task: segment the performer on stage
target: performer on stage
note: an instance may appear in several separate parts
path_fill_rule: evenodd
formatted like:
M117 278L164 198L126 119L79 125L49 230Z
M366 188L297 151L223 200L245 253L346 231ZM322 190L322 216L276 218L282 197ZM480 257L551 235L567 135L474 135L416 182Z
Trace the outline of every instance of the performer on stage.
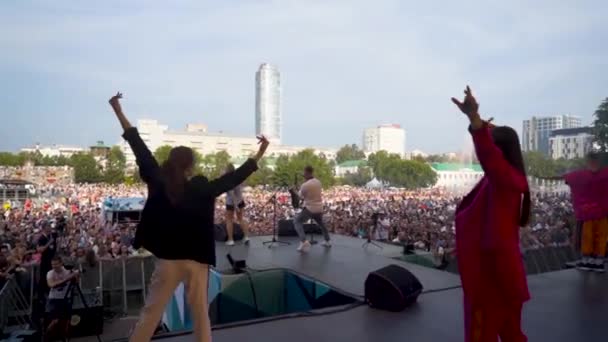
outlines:
M472 135L478 159L484 171L484 176L469 194L461 202L456 211L456 244L459 268L464 294L465 328L465 341L497 341L499 336L502 341L527 341L527 337L522 332L520 323L523 303L530 299L522 257L519 245L519 228L528 224L531 204L529 189L517 133L510 127L496 127L481 119L478 110L479 106L469 87L466 87L464 103L452 97L452 100L468 118L470 122L469 130Z
M123 113L119 101L121 94L119 93L109 101L124 131L123 137L127 140L135 155L141 178L148 185L148 195L135 236L134 248L143 247L155 255L158 259L150 284L149 294L139 320L131 336L130 341L149 341L160 320L162 313L179 283L184 282L190 309L192 313L194 334L196 341L211 341L211 330L208 312L208 284L209 266L216 263L214 232L215 198L240 184L257 169L257 162L261 159L269 144L263 136L259 138L260 147L256 155L246 161L243 165L233 172L211 181L202 176L193 176L194 166L194 154L192 149L181 146L172 149L168 159L160 166L141 138L136 128L132 126Z
M299 251L306 252L310 249L311 245L307 239L304 229L304 223L312 218L321 229L324 237L324 242L321 244L326 247L331 247L329 233L323 222L323 211L322 190L322 186L320 181L314 177L314 170L312 166L306 166L304 170L304 177L306 180L301 186L299 192L299 196L304 202L302 210L294 219L294 227L301 241L297 249Z
M563 179L569 186L571 190L572 203L577 220L582 222L582 232L580 240L580 248L583 259L577 264L577 268L588 271L605 272L604 259L606 255L606 245L608 238L608 168L600 168L599 157L597 153L588 153L587 158L587 169L579 170L568 173L563 176L544 178L548 179Z
M245 205L242 192L242 185L239 185L226 193L226 229L228 238L226 243L229 247L234 245L233 232L234 234L234 217L236 212L237 221L244 234L243 241L245 244L249 244L248 228L243 216ZM229 164L226 168L226 173L230 173L235 171L233 164Z

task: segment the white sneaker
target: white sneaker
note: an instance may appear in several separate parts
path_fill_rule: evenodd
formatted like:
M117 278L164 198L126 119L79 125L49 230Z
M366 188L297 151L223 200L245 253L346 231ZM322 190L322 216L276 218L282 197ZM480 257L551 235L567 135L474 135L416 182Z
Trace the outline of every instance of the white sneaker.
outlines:
M234 246L235 242L234 244L234 240L228 240L227 242L226 240L226 245L229 246Z
M308 252L310 249L311 245L309 241L303 241L305 242L300 242L299 247L298 245L297 251L302 252Z
M331 241L324 241L320 244L323 246L328 248L332 246L330 242Z
M250 241L249 237L247 236L246 235L243 239L243 243L246 245L248 245Z

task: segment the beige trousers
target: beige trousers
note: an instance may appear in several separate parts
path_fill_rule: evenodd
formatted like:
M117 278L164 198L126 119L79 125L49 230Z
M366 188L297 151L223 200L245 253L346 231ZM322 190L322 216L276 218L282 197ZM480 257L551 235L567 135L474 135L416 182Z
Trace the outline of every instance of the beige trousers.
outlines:
M130 338L132 342L145 342L150 341L153 334L158 325L166 306L180 282L184 282L187 300L192 316L195 341L200 342L211 342L211 327L208 312L208 289L209 265L190 260L171 260L159 259L156 264L149 288L149 294L139 320Z

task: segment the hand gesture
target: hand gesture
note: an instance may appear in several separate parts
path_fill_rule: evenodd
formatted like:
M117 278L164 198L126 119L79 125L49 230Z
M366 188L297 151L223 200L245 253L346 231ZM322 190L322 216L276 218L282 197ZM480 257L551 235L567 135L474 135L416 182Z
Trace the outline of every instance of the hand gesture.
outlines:
M460 102L458 99L454 98L451 99L453 103L457 105L462 112L470 118L478 115L479 105L477 101L473 95L471 90L469 86L467 86L464 92L465 94L464 102Z
M269 142L265 136L263 135L259 135L261 136L257 136L259 147L259 149L257 153L254 157L255 160L258 161L262 158L265 153L268 146L269 146Z
M119 101L122 97L122 93L118 92L117 93L117 94L110 98L109 102L110 104L113 108L120 107L120 101Z

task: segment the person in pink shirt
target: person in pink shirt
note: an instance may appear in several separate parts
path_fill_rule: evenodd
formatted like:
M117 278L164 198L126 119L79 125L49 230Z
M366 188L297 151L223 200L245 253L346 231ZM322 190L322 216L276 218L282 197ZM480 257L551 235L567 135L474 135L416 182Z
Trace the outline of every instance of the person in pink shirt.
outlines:
M551 177L546 179L563 179L569 186L571 190L572 203L577 221L583 221L581 239L581 253L583 258L577 265L578 269L600 272L605 272L604 259L606 255L606 246L608 238L608 168L601 168L598 153L588 153L587 158L587 168L571 172L559 177Z

